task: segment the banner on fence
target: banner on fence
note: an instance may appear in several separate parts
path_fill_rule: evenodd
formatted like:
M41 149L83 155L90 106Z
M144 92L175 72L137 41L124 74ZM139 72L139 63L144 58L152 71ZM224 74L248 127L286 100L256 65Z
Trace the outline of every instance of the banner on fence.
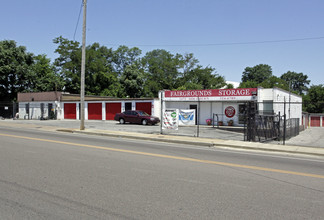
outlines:
M195 109L191 109L189 110L179 110L179 125L195 125Z
M179 120L179 110L177 109L171 109L173 110L168 109L170 110L165 110L163 114L162 123L162 129L169 129L178 130Z

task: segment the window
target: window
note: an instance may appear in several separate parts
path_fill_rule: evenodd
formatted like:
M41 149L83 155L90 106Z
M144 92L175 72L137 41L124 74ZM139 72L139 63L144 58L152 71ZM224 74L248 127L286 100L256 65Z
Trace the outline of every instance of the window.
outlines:
M238 115L239 120L239 124L244 124L245 118L247 107L247 105L245 104L239 104L239 117Z
M271 100L264 100L263 103L263 112L259 112L262 114L268 114L272 115L274 114L273 107L273 101Z
M125 111L124 114L127 115L132 115L133 114L132 111Z

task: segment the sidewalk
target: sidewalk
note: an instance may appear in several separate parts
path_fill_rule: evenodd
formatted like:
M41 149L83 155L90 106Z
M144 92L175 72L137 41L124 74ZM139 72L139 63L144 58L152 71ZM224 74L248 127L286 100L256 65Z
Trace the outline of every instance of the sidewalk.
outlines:
M92 135L110 136L113 137L126 138L146 140L173 143L185 144L210 147L228 148L232 148L250 150L256 150L276 152L287 153L302 154L307 155L324 156L324 149L322 148L305 147L284 145L267 144L255 142L247 142L231 140L226 140L206 138L178 136L169 135L147 134L143 134L132 132L110 131L105 130L89 129L82 131L78 129L72 129L68 130L60 130L74 133L78 133Z
M158 126L146 126L126 125L128 130L123 132L121 125L114 123L109 123L109 128L102 126L103 124L107 126L107 123L102 123L101 121L93 122L93 125L88 125L85 130L81 131L78 127L78 123L67 121L46 121L48 122L40 121L8 120L0 120L0 126L7 127L14 127L52 131L77 133L91 135L109 136L114 137L136 139L155 141L173 143L186 144L199 146L223 148L228 148L274 152L288 153L318 156L324 157L324 148L315 147L297 146L287 145L269 144L254 142L246 142L239 140L226 140L214 138L202 137L191 137L187 136L164 134L162 135L155 132L147 133L148 130L158 129ZM139 131L139 129L148 129L144 132ZM112 129L113 124L115 127ZM231 132L230 135L234 136ZM138 132L134 132L135 129Z

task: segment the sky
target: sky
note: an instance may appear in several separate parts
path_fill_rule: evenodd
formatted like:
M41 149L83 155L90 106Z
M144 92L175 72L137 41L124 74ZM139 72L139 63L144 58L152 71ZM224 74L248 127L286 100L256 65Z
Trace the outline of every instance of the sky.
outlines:
M310 85L324 84L324 0L318 0L114 0L87 0L87 25L86 38L87 46L97 41L100 45L116 49L121 45L125 45L129 47L137 47L142 50L142 55L155 49L164 49L174 54L180 54L193 53L203 67L210 66L215 68L217 74L224 76L226 80L240 82L244 68L266 63L271 66L274 75L279 77L288 71L306 74L311 81ZM53 61L58 55L54 52L57 47L53 42L54 38L61 36L70 40L82 41L82 13L78 23L82 0L0 0L0 40L15 40L19 46L25 46L27 51L36 54L45 54Z

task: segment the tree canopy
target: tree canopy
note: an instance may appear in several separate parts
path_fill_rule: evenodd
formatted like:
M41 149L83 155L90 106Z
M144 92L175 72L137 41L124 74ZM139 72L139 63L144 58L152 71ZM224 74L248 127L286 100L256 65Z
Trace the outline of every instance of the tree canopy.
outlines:
M312 85L308 90L307 96L306 94L304 97L304 102L303 100L304 106L304 110L308 112L315 113L324 113L324 85L320 84L321 85Z
M16 42L11 40L6 40L4 41L0 41L0 100L4 100L9 101L15 100L18 92L29 91L32 86L29 80L31 77L31 68L34 61L32 53L27 52L25 46L17 46Z
M174 54L163 49L157 49L150 51L143 55L141 50L136 47L130 48L126 46L121 46L116 49L108 48L97 43L86 46L85 91L86 95L99 95L117 97L157 97L160 90L169 89L169 90L190 89L207 89L220 88L226 85L224 77L217 74L214 68L209 66L203 68L193 54ZM17 96L17 92L63 91L76 94L80 93L81 60L81 46L79 42L70 40L61 36L54 39L53 42L57 47L54 52L59 56L53 62L43 54L36 56L28 52L25 47L16 45L15 41L1 41L0 63L1 62L0 70L1 72L0 85L1 97L10 100L14 100Z
M141 50L136 47L130 48L126 46L121 46L116 49L108 48L97 43L86 46L86 66L85 91L87 95L100 95L104 96L137 98L142 97L157 97L159 91L164 89L177 90L232 88L234 87L225 83L225 78L217 73L214 67L200 65L198 60L192 53L182 54L175 54L163 49L157 49L150 51L143 55ZM62 91L76 94L80 93L81 57L81 47L79 42L60 37L54 38L53 43L57 45L55 52L59 55L53 62L43 54L35 55L27 51L26 47L17 45L15 41L11 40L0 41L0 99L4 101L15 101L18 92ZM313 85L309 88L310 81L307 75L291 71L286 72L279 77L273 75L271 66L263 63L252 67L247 67L243 70L240 88L255 88L259 86L266 88L278 87L302 95L305 101L304 110L311 112L324 112L324 98L323 85Z
M264 81L268 79L272 76L272 67L266 64L260 64L253 67L246 67L242 75L242 77L241 81L244 82L250 81L258 83L262 83Z
M304 73L298 73L290 71L287 72L280 76L280 78L289 84L290 84L289 86L291 90L296 92L300 95L307 91L308 89L308 87L306 87L310 84L310 80L308 80L308 76L303 74Z

